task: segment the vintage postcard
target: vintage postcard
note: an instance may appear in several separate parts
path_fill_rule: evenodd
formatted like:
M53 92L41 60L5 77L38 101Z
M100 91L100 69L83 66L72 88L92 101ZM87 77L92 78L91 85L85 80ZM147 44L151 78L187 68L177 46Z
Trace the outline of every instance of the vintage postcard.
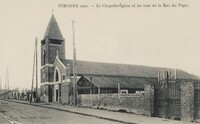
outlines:
M200 1L194 0L53 0L37 0L33 1L21 0L17 1L5 0L0 0L0 34L1 38L0 43L0 123L5 124L92 124L116 124L120 123L129 124L177 124L200 123L200 48Z

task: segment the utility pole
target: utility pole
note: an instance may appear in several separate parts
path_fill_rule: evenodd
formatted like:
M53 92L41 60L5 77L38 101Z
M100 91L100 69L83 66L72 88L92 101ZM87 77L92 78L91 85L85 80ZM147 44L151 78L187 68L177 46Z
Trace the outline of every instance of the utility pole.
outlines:
M73 90L74 102L74 106L78 105L77 104L77 85L76 87L77 79L77 68L76 53L76 49L75 38L74 23L74 19L72 22L73 37Z
M8 70L8 66L6 72L5 87L5 91L9 90L9 83Z
M9 71L7 66L7 78L6 76L7 80L7 82L8 88L7 86L9 92Z
M38 51L37 46L37 36L36 38L36 42L35 40L36 44L35 42L36 46L36 102L39 102L38 95L38 73L37 75L38 71L37 69L38 67L38 59L37 61L38 56L37 58L38 54L37 49Z
M166 108L166 114L168 117L170 113L169 112L169 73L170 69L169 72L167 69L166 74L167 74L166 77L167 75L166 80L166 93L165 91L166 95L166 105L167 103Z
M4 89L6 93L6 79L5 81L5 89Z
M121 94L120 91L121 93L120 88L120 83L118 83L118 96L119 98Z
M33 92L34 79L35 67L35 62L36 54L35 56L36 52L36 45L35 43L34 53L33 66L32 80L31 90L30 99L30 104L32 102Z

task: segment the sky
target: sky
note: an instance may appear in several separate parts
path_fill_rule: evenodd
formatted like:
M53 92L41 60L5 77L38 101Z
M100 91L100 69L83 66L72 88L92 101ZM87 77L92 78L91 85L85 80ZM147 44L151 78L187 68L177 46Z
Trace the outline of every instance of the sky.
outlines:
M41 0L28 1L24 0L15 1L9 0L0 0L0 34L1 38L0 43L0 76L3 89L5 85L6 75L6 68L9 67L9 76L10 88L26 88L30 89L31 87L33 64L33 56L35 39L37 38L39 43L38 50L40 54L40 42L43 38L47 26L52 13L52 9L64 38L65 38L66 52L66 58L72 58L72 25L71 21L75 19L75 38L77 50L77 59L81 60L102 62L131 64L136 65L143 65L174 68L181 69L195 75L200 76L200 14L199 1L195 0L140 0ZM158 5L169 4L187 4L188 7L159 7L119 8L94 7L84 8L59 7L59 4L73 4L93 6L105 4L121 4L139 4L143 5L152 4ZM39 58L39 66L38 72L40 76L40 55Z

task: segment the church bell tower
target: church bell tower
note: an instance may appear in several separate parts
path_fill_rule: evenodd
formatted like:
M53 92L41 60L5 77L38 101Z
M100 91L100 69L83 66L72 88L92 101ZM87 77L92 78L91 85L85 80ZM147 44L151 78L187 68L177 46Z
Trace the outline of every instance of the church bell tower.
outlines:
M46 84L46 85L52 83L54 80L54 71L53 64L57 54L57 50L58 52L60 60L61 59L65 59L65 40L62 35L56 20L54 14L52 14L52 15L49 22L43 39L41 42L41 85Z

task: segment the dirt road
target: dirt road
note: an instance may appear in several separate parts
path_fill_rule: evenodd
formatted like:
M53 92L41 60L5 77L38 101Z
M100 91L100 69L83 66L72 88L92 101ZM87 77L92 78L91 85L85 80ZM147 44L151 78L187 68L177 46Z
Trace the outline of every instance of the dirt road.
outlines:
M38 124L117 124L117 122L114 122L101 119L93 117L85 116L80 115L66 112L59 111L51 109L38 107L34 106L27 105L15 103L3 101L0 101L0 123L3 124L15 123L18 124L33 124L31 123Z

